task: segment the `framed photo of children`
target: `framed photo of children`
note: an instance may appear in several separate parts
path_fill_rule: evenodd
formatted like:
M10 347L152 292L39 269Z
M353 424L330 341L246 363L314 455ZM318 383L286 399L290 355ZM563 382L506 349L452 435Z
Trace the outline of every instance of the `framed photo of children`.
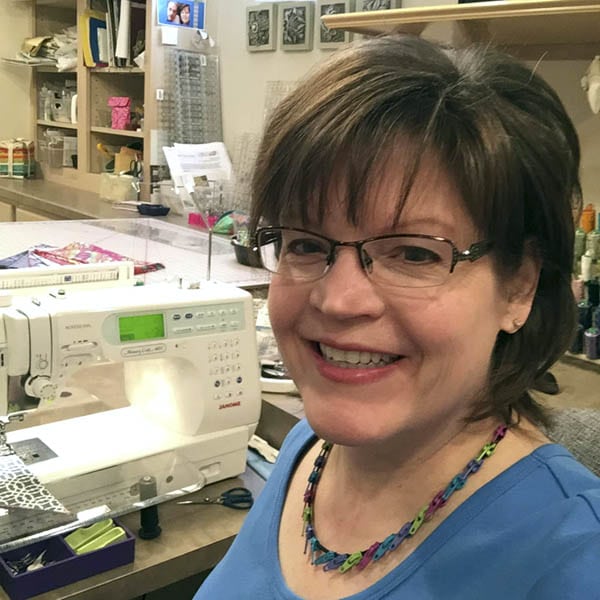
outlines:
M246 7L246 46L248 51L254 52L275 50L276 46L276 25L277 5L273 3L259 3L261 4L250 5Z
M317 22L316 26L317 38L317 47L323 49L334 49L348 42L352 39L352 33L348 31L335 29L328 29L321 21L321 16L340 14L351 12L354 10L354 0L317 0Z
M383 10L396 9L401 8L402 0L357 0L358 4L357 10L364 11L372 11Z
M279 3L278 7L279 11L279 21L281 49L287 51L301 51L312 50L313 45L314 9L314 2L309 1L303 2L289 2Z
M158 0L157 5L157 19L159 25L168 25L204 29L205 25L205 4L196 0Z

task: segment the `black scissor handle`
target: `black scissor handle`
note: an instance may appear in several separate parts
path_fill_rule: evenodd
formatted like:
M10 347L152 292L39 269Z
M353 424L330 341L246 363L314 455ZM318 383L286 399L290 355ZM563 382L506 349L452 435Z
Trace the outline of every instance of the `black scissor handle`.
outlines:
M219 499L219 503L230 508L242 510L251 508L254 501L252 493L249 489L242 487L236 487L222 493Z

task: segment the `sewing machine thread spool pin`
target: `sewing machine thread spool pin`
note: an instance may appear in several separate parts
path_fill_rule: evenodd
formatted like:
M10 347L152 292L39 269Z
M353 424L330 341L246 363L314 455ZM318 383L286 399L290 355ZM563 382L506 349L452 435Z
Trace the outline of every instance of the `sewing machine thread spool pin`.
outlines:
M162 530L159 524L158 507L154 505L140 510L140 527L138 534L141 539L153 539L159 536ZM140 500L146 500L157 496L157 486L155 477L151 476L145 476L140 479L139 486Z

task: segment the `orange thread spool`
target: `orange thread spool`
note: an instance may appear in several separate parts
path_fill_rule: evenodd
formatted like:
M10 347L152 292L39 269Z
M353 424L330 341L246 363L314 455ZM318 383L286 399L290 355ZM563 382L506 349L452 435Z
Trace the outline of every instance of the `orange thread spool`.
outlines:
M581 227L585 232L586 234L594 230L595 226L595 210L592 204L590 203L582 210L580 224L581 222Z

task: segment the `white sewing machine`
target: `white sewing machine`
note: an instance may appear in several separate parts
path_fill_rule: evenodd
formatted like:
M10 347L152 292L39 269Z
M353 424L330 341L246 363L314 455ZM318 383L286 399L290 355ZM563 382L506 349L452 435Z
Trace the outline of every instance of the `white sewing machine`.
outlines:
M93 505L106 496L118 494L130 497L122 501L132 503L140 497L134 485L147 474L156 478L159 496L186 486L202 485L240 474L245 470L247 444L259 420L261 395L251 294L229 285L207 282L198 289L184 289L160 284L136 287L118 287L87 291L45 292L36 297L14 297L11 305L0 308L0 414L5 420L27 415L39 397L39 408L57 403L69 377L83 368L108 363L122 363L125 393L130 406L15 430L7 424L7 442L14 448L23 447L34 459L28 467L68 508ZM25 403L14 404L9 392L16 385L26 392Z

